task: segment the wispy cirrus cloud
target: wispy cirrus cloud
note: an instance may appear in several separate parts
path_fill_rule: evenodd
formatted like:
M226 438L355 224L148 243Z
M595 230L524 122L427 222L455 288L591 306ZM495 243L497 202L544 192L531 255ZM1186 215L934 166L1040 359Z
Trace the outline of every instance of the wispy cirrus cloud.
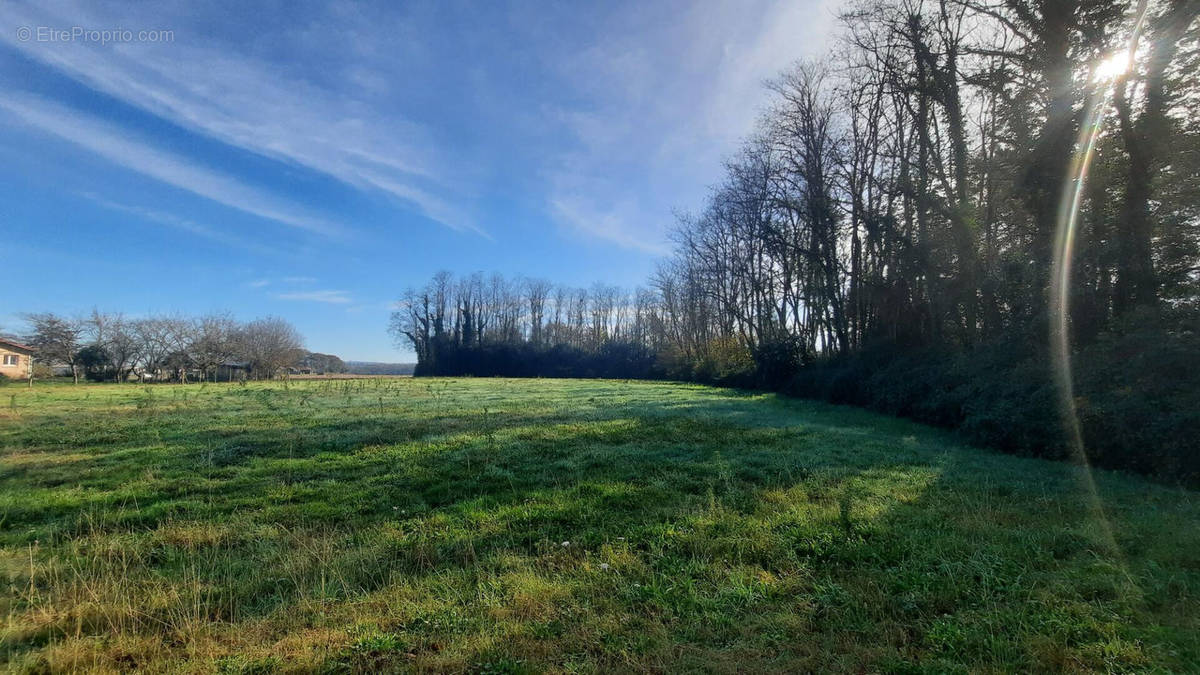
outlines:
M0 40L23 54L89 86L171 122L239 148L325 174L357 189L384 193L411 206L430 219L456 230L487 234L461 205L464 197L452 177L457 174L439 165L443 161L425 129L372 99L390 80L369 67L355 67L330 78L297 77L292 62L266 59L238 44L184 41L185 28L176 28L176 40L170 44L134 43L115 46L83 43L49 47L34 41L19 41L10 29L0 34ZM50 7L13 3L0 3L0 24L7 26L138 25L141 11L116 4L65 2ZM396 50L396 31L384 30L349 8L338 8L318 34L298 36L307 49L341 41L355 52L370 52L376 57ZM186 24L189 14L161 5L160 22Z
M8 92L0 101L0 108L26 124L82 147L123 167L245 213L320 235L337 236L345 233L345 228L320 218L297 210L276 197L246 185L233 178L190 162L186 159L157 149L95 118L36 97Z
M581 194L563 194L553 198L551 202L552 211L556 218L574 230L599 239L606 240L625 248L634 249L656 255L666 255L670 250L661 231L655 228L637 227L638 222L644 222L644 214L639 218L634 204L628 200L602 207Z
M608 39L582 45L554 61L558 78L576 94L570 104L548 106L546 117L564 131L569 140L545 160L543 173L548 211L565 230L625 248L656 254L667 250L667 234L676 209L701 207L707 188L720 178L723 157L736 150L741 139L749 133L768 98L763 83L800 58L815 56L828 42L838 6L837 0L717 0L674 6L667 3L643 3L606 17L594 31Z
M106 209L139 217L144 220L159 224L228 246L234 247L261 255L280 255L280 249L266 246L171 213L151 208L112 201L90 192L80 192L79 195ZM269 283L263 280L262 285Z
M276 300L303 301L334 304L348 304L353 301L348 291L340 290L315 290L308 291L281 293L275 295Z
M11 0L0 3L0 26L112 26L174 29L174 42L52 45L20 41L12 30L0 31L0 45L90 88L189 131L278 162L271 170L307 169L458 230L491 238L481 218L497 229L507 224L491 199L498 194L541 215L562 230L641 254L662 253L674 209L699 206L708 185L719 179L722 156L736 149L766 97L761 84L795 59L821 51L827 40L838 0L712 0L708 2L614 3L577 10L521 2L497 3L485 9L442 3L296 5L269 27L249 22L258 17L231 1L198 8L186 3L156 3L154 7L74 0L46 3Z

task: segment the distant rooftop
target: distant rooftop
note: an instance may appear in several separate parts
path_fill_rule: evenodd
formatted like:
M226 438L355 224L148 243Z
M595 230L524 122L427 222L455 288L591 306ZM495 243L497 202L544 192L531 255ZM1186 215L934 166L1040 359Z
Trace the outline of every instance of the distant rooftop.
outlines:
M30 352L35 352L34 348L8 336L0 335L0 345Z

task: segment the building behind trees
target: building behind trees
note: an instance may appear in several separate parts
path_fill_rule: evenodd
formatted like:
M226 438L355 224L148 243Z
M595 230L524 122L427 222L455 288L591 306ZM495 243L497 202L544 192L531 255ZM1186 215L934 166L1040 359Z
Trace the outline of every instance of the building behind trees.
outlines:
M28 340L37 362L73 377L99 381L230 381L250 379L268 379L303 368L318 369L322 372L343 372L345 366L337 356L309 353L303 346L303 339L295 327L281 318L266 318L240 323L224 313L194 318L173 315L128 318L121 314L94 311L86 317L72 318L50 313L29 314L25 317L31 328Z

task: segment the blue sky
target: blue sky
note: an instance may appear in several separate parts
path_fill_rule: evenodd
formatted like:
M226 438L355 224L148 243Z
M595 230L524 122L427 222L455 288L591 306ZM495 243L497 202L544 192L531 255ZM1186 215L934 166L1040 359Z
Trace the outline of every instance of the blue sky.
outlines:
M96 308L130 314L229 311L241 319L280 315L298 326L311 349L360 360L406 360L385 332L391 303L406 286L419 285L440 269L534 276L582 286L598 281L632 287L643 282L665 250L673 210L696 208L767 99L762 83L796 59L821 54L837 7L830 0L675 3L669 2L456 2L299 4L290 2L26 3L7 0L0 4L0 278L8 292L0 306L0 331L21 332L20 313L51 310L69 314ZM93 39L51 40L48 29L128 30L134 39L103 44ZM140 31L171 31L170 40L138 40Z

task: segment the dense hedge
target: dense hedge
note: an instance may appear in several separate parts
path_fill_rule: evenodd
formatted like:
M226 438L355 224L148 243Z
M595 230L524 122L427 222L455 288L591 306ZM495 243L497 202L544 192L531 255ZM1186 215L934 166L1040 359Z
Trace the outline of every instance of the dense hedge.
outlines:
M438 345L436 359L418 362L414 375L524 377L568 377L624 379L647 379L663 376L655 365L655 355L646 346L630 342L607 342L594 351L563 344L550 346L527 343L487 342L466 347L450 342Z
M792 395L855 405L959 431L970 442L1009 453L1055 459L1074 459L1070 431L1045 340L1030 335L962 350L948 347L917 349L890 344L869 345L848 357L801 364L795 344L764 344L753 354L734 340L714 342L702 357L693 359L669 352L656 353L635 342L609 342L594 351L570 346L497 343L471 346L441 345L435 362L419 364L416 375L673 379L727 386L776 390ZM1181 309L1161 313L1128 318L1072 355L1076 413L1088 460L1095 466L1131 471L1200 486L1200 311Z
M787 393L856 405L957 430L971 442L1011 453L1057 459L1072 458L1070 430L1047 350L1031 349L1027 340L983 345L964 351L929 349L907 353L883 346L871 347L850 358L818 362L801 369L786 388ZM1075 409L1087 459L1095 466L1127 470L1194 485L1200 484L1200 325L1197 312L1180 310L1163 317L1132 317L1072 355Z

